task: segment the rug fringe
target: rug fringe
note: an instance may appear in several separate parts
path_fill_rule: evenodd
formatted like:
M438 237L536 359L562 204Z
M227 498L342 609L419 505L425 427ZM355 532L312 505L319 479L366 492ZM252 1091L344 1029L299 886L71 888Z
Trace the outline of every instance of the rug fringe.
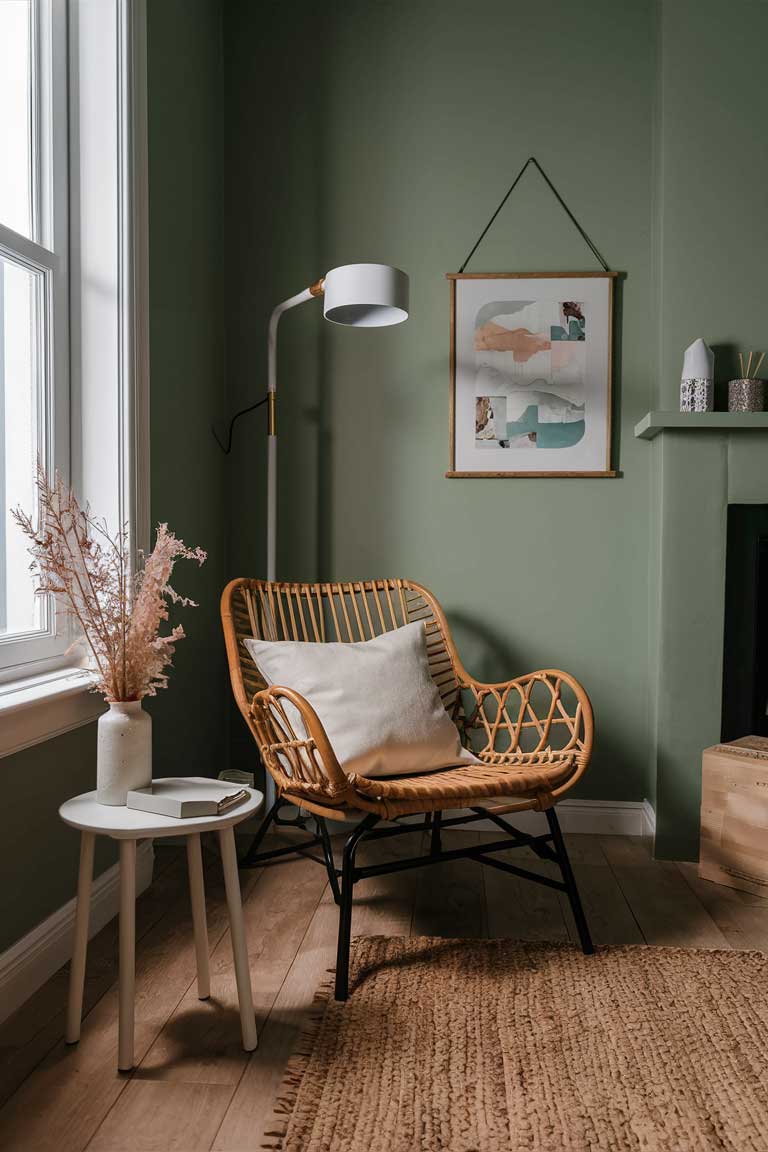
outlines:
M273 1109L273 1128L263 1133L264 1137L277 1142L263 1143L259 1146L266 1152L283 1152L285 1140L298 1097L314 1048L315 1044L334 986L334 979L329 979L322 982L315 993L304 1024L291 1056L286 1065ZM336 969L327 969L333 977Z

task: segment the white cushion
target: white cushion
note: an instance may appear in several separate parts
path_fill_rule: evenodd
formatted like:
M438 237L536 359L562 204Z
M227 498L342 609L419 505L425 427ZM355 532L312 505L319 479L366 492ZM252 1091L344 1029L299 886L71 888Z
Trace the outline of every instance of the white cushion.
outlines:
M353 643L321 643L248 639L244 642L267 684L291 688L309 701L323 725L340 764L346 772L371 777L424 773L464 763L478 763L475 757L461 745L458 730L446 712L429 671L424 624L416 621L368 641ZM296 711L283 700L299 738L306 736Z

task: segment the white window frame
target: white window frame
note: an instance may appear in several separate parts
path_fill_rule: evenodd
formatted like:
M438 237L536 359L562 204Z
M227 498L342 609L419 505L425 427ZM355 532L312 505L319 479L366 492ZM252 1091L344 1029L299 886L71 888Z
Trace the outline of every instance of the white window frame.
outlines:
M55 179L57 158L68 175L68 203L57 196L52 228L69 226L69 258L65 255L64 289L68 288L69 341L64 355L70 381L65 412L56 414L54 456L61 472L66 458L68 476L79 497L112 524L128 523L133 554L149 544L149 382L147 116L146 103L146 0L38 0L51 8L57 36L62 18L69 51L63 74L69 102L53 100L47 146L55 163L43 169L43 180ZM56 652L38 663L18 664L5 682L0 673L0 757L93 720L105 707L100 697L89 691L93 676L79 667L71 654ZM55 65L51 72L53 87L63 79ZM68 647L72 633L61 639Z
M70 475L69 309L68 292L69 215L68 198L67 21L66 0L35 0L32 9L31 45L32 87L32 238L27 238L0 224L0 253L41 278L40 315L43 330L39 350L40 384L38 394L38 452L49 474L56 468L66 480ZM74 637L70 623L49 599L44 606L41 630L0 637L0 684L61 666Z

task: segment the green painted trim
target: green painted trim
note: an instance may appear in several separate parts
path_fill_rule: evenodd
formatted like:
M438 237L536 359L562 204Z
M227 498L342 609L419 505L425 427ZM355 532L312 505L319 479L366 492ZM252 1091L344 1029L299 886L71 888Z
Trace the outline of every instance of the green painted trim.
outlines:
M635 438L650 440L666 430L704 431L719 430L726 432L741 430L751 430L768 429L768 412L748 413L714 412L691 413L679 412L650 411L635 425L634 432Z

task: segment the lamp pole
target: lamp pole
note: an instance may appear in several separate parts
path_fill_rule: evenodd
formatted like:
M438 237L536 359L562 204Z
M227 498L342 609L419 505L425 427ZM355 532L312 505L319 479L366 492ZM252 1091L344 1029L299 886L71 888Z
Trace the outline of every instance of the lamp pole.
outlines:
M276 356L278 327L281 316L291 308L323 295L325 319L337 324L354 327L382 327L400 323L407 319L409 304L409 284L407 275L399 269L379 264L355 264L336 267L306 289L277 305L271 313L268 330L268 462L267 505L267 581L276 581L277 512L277 433L276 410L277 387Z
M211 431L225 454L231 451L233 427L238 419L267 402L268 408L266 569L268 583L276 582L277 524L277 339L280 318L287 311L316 297L324 296L324 316L329 322L350 327L382 327L401 323L409 317L409 279L404 272L389 265L366 263L340 266L332 269L315 283L277 305L271 313L268 328L268 356L267 396L236 413L231 420L226 444L222 443L213 426ZM265 790L268 810L273 809L276 786L267 772Z
M277 432L276 409L277 387L276 363L277 351L277 335L280 318L288 310L321 295L324 289L324 280L320 279L314 284L277 305L271 313L268 329L268 406L267 503L267 580L273 583L276 579L277 510Z

